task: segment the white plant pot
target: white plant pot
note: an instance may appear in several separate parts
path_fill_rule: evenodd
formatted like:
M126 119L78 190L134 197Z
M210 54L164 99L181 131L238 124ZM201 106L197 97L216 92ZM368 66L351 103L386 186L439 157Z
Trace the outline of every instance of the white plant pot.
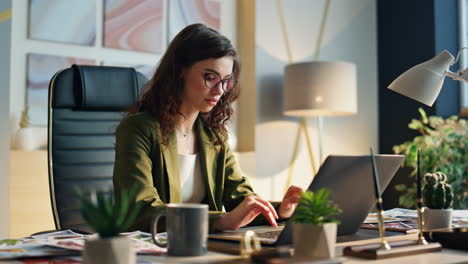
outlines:
M16 133L15 138L15 147L18 149L31 151L29 150L34 150L36 146L34 138L34 134L32 128L28 127L24 127L26 128L19 128Z
M13 146L15 149L24 150L28 151L35 150L42 148L46 148L47 144L47 128L43 127L28 127L24 128L19 128L16 133L14 139Z
M301 259L311 259L315 260L322 259L330 259L335 257L335 248L337 232L337 223L327 223L321 226L317 226L308 224L293 224L293 235L294 257Z
M132 243L131 239L127 237L114 237L116 238L103 239L87 240L85 243L83 253L83 263L88 264L131 264L136 263L136 255Z
M452 217L452 209L432 209L425 207L423 213L423 218L424 222L423 226L423 230L429 230L445 228L449 228L451 227Z

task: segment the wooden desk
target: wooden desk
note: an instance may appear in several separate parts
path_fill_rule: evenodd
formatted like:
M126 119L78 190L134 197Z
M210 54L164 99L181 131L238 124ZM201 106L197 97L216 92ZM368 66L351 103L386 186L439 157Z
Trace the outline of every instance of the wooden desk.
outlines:
M344 264L358 264L362 263L383 264L397 264L406 263L415 264L468 263L468 252L448 249L445 249L441 252L417 255L381 260L369 260L350 257L345 257L341 255L342 247L349 245L350 242L344 242L337 245L337 260ZM235 263L252 263L254 262L243 260L237 255L233 255L214 252L209 252L208 256L196 257L184 257L150 256L138 256L138 260L139 260L145 263L222 263L226 264ZM45 259L43 260L35 259L34 263L51 264L55 263L59 264L73 264L80 263L80 258L76 258L62 259ZM283 259L276 259L265 263L273 263L277 264L286 263L318 263L316 262L296 262L290 258ZM25 261L23 262L14 260L16 261L0 261L1 264L10 264L32 263L31 261ZM402 236L394 236L388 240L402 239ZM369 242L369 240L362 240L355 243L364 243ZM322 264L326 264L326 262L319 262Z
M225 263L223 264L232 263L248 263L250 262L245 262L238 256L212 252L209 252L207 256L193 257L177 257L157 256L139 255L137 263L146 263L144 264L153 263L209 263ZM34 258L22 260L17 260L1 261L0 259L0 264L65 264L75 264L82 263L81 257L63 257L61 258Z
M365 263L395 264L406 263L414 264L451 263L468 263L468 251L455 250L449 249L444 249L440 252L431 253L402 257L380 260L369 260L346 256L341 255L345 246L349 246L380 242L380 238L375 238L379 235L377 230L367 230L361 229L358 233L348 236L339 237L336 247L336 256L335 260L339 261L344 264ZM395 241L407 239L417 239L417 234L406 234L395 232L386 232L387 237L387 241ZM226 244L226 252L236 252L238 249L238 245L234 243L224 242L216 242L219 249L224 244ZM290 258L282 258L272 259L270 263L280 264L283 263L303 263L305 262L295 261Z
M341 255L344 247L349 246L380 242L380 238L365 239L367 240L350 241L338 243L336 247L336 253L337 259L346 264L363 263L390 264L410 263L413 264L422 263L426 264L453 263L468 263L468 251L454 250L445 248L440 252L428 253L424 254L401 257L379 260L369 260L346 256ZM387 237L387 241L395 241L407 239L417 239L417 234L407 234L409 235L401 234L403 235L398 235ZM371 230L376 232L376 230Z
M462 263L468 263L468 252L448 249L443 249L443 251L434 253L429 253L425 254L394 258L379 260L370 260L348 257L339 256L337 259L343 262L341 263L348 264L368 263L377 264L400 264L404 263L415 264L423 264Z

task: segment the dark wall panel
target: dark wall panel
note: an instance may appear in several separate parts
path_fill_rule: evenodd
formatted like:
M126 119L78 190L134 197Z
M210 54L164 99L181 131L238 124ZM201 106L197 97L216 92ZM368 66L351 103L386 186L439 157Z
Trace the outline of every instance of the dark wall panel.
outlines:
M424 108L428 115L441 115L445 117L458 113L460 96L457 82L446 78L441 94L432 108L428 107L420 103L387 89L388 85L402 73L413 66L432 58L445 48L455 56L458 49L458 11L457 0L377 0L378 38L379 108L379 147L381 153L393 153L393 146L413 139L418 133L408 128L408 123L415 118L419 118L418 107ZM415 180L409 177L410 169L401 169L390 184L383 196L386 210L398 206L398 193L394 190L394 186L399 183L409 183Z

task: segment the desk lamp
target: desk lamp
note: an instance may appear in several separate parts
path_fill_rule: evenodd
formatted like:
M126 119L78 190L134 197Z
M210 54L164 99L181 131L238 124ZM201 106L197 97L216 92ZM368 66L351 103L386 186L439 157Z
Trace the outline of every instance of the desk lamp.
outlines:
M411 68L402 74L391 83L388 88L399 93L429 106L432 106L439 94L446 76L448 76L455 80L466 82L468 82L468 68L460 70L455 73L450 71L449 67L456 63L460 56L461 51L468 48L464 47L458 52L456 60L448 51L445 50L435 57L430 60L417 65Z

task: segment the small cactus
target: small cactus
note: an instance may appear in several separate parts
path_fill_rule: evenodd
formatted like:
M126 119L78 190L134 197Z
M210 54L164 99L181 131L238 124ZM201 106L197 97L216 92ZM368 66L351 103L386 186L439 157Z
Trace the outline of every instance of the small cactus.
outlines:
M440 172L431 174L427 172L424 177L425 184L423 190L423 196L424 202L427 207L431 209L446 209L452 207L453 197L453 193L452 188L447 182L446 184L447 177L444 173Z

